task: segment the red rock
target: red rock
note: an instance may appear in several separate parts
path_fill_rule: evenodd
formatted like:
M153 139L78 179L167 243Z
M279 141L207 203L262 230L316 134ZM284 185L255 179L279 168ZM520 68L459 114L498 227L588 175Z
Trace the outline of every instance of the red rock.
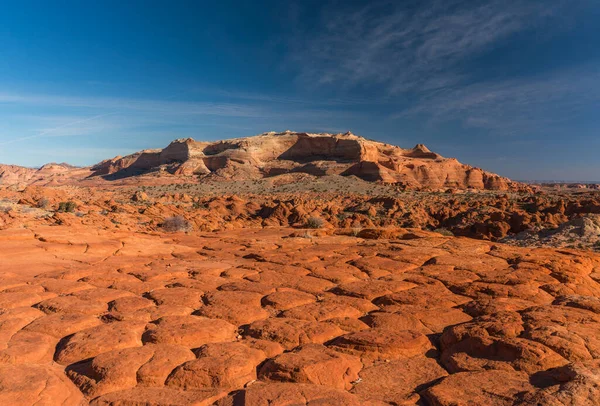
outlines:
M410 330L394 331L373 328L368 330L346 334L333 340L329 345L330 348L343 352L355 355L372 360L389 360L406 358L418 355L422 355L433 348L427 337L420 333Z
M146 386L163 386L167 377L176 366L195 358L194 354L187 348L171 345L147 345L142 347L129 348L102 353L89 362L75 365L69 368L68 375L71 379L88 397L93 398L107 393L134 388L139 384Z
M153 290L146 295L147 298L153 301L158 305L176 305L189 307L194 309L200 307L202 303L201 299L204 292L200 290L181 287L175 287L173 288Z
M109 320L127 321L125 320L151 322L163 317L176 316L187 316L193 313L193 309L188 307L175 305L162 305L160 306L154 306L141 308L132 312L118 311L112 311L104 315L103 317Z
M514 404L524 406L544 405L553 406L559 406L568 404L579 405L594 405L600 403L599 377L598 373L600 364L597 360L578 363L573 363L547 372L548 377L548 381L543 388L538 390L529 392L521 396Z
M5 309L0 309L0 349L5 348L7 344L14 334L37 319L44 316L44 313L36 309L27 307L19 307L21 308Z
M369 329L369 326L360 320L352 318L333 318L326 321L337 326L345 332L354 332L361 331Z
M400 405L405 404L418 404L420 397L418 393L423 383L429 384L449 374L433 359L422 356L417 356L410 358L392 361L367 367L360 372L360 380L355 383L352 392L366 401L389 403Z
M453 308L444 308L440 309L434 309L413 313L419 319L423 325L435 333L442 333L446 327L470 321L473 318L459 309Z
M0 292L0 308L7 309L26 306L30 306L56 296L57 295L52 293L46 292L34 293L24 292Z
M176 390L169 388L161 388L135 387L137 388L127 390L109 393L99 397L90 402L90 406L142 406L153 405L160 406L164 405L175 406L210 406L227 394L215 389L210 389L183 391Z
M151 300L141 297L135 296L130 297L125 297L116 299L108 303L108 310L111 312L125 313L134 312L138 310L143 309L154 307L155 303Z
M21 330L12 336L10 340L7 344L7 348L0 351L0 364L21 364L46 363L51 362L58 339L45 334Z
M269 340L277 342L283 346L286 350L290 350L297 346L302 344L317 343L321 344L344 333L340 328L332 324L324 322L313 322L295 319L279 318L268 318L270 319L253 322L248 328L248 335L255 338Z
M372 300L378 297L393 293L413 288L417 285L412 283L401 281L369 280L365 281L361 281L346 283L339 285L334 291L336 294L345 295Z
M369 256L351 262L351 264L369 275L369 277L375 279L391 274L403 273L404 272L416 268L414 265L404 262L397 261L379 256Z
M363 315L363 312L353 307L329 302L323 302L325 301L300 306L284 311L281 315L282 317L313 321L324 321L336 318L357 318Z
M311 275L320 278L330 281L337 284L344 283L349 283L366 279L370 276L359 269L349 264L343 265L335 265L324 267L324 266L311 269Z
M357 406L361 404L358 398L345 391L321 385L317 385L286 383L270 383L268 384L258 383L248 387L243 393L243 396L233 396L224 400L220 405L262 406L279 405L304 405L308 406L331 405Z
M357 357L338 353L318 344L308 344L300 347L291 352L285 353L265 363L262 367L259 374L261 380L265 380L285 382L308 383L319 385L324 385L336 388L350 390L353 382L358 378L358 373L363 365Z
M283 290L272 293L262 299L262 304L273 308L277 310L287 310L296 307L312 303L316 301L316 297L314 295L291 289L287 290Z
M452 372L481 370L486 369L513 369L533 373L566 364L566 360L551 349L535 342L517 337L521 330L521 326L512 326L508 323L504 324L484 321L488 318L482 318L480 325L476 321L448 328L441 337L441 360L448 370Z
M279 134L266 133L259 136L240 138L209 143L196 141L190 138L175 140L162 150L145 150L126 156L106 160L88 168L77 168L56 164L49 164L37 169L6 165L0 166L0 182L20 183L55 184L105 183L113 176L134 171L153 174L151 178L152 183L181 182L191 176L202 176L206 178L258 180L277 174L290 176L301 174L318 176L338 174L358 177L368 182L376 181L403 185L413 188L462 188L505 190L526 188L504 178L461 163L454 159L443 158L420 144L411 149L405 149L359 137L353 134L314 134L287 132ZM212 214L226 204L233 213L241 211L242 202L218 199L207 206ZM303 211L292 211L280 203L273 211L280 217L299 218ZM179 192L164 196L163 201L190 203L193 197ZM127 176L119 182L138 184L146 175ZM131 201L131 193L123 198L137 206L139 201ZM367 213L376 214L377 210L371 205ZM314 164L315 155L323 159ZM171 167L169 171L160 170L167 165ZM279 224L274 218L272 223Z
M278 343L271 341L265 340L246 337L242 342L249 347L262 351L266 356L266 358L271 358L276 356L280 354L284 351L283 347Z
M141 337L146 323L124 321L101 325L77 332L58 347L55 356L56 362L65 365L84 360L109 351L133 347L138 347L142 345Z
M259 293L239 291L218 291L212 292L204 296L205 306L201 307L195 314L206 317L215 318L226 320L235 325L242 325L252 323L253 321L266 319L270 314L261 307L261 300L263 296Z
M595 359L600 355L600 316L590 311L568 306L541 306L530 308L523 312L524 331L523 336L541 343L557 352L569 360L573 361Z
M92 301L86 300L73 296L62 296L42 301L36 305L37 308L48 314L55 313L80 313L90 315L99 315L107 311L108 307L107 303L100 301Z
M37 319L25 327L24 330L34 332L46 334L59 339L65 337L82 330L100 325L103 323L96 317L78 313L58 313L42 317Z
M273 286L260 283L243 280L244 281L237 281L229 283L224 284L219 286L219 290L224 291L241 291L259 293L262 295L266 295L271 293L275 291L275 288Z
M137 371L137 379L139 385L148 386L162 386L165 382L176 366L193 359L194 355L191 351L184 347L173 345L157 344L159 345L147 344L142 348L149 348L153 351L153 355L151 359L140 367Z
M71 294L71 296L76 297L85 301L95 301L100 302L107 303L116 299L126 297L130 297L134 295L132 292L115 289L101 288L95 288L93 289L83 290L79 290Z
M79 406L85 403L82 395L68 378L64 374L62 370L51 365L41 365L29 364L27 365L0 365L0 404L13 406L42 405L49 405L58 404L66 406Z
M529 382L526 374L513 371L483 371L481 372L465 372L453 374L445 378L439 383L425 390L422 395L429 404L436 406L455 406L475 404L482 405L512 405L517 394L532 390L533 386Z
M154 322L154 326L150 326L143 336L144 343L170 344L176 344L191 348L197 348L207 343L234 341L237 335L235 326L223 320L206 318L195 316L168 316L161 318Z
M427 228L451 226L453 233L498 239L507 223L511 228L553 226L591 210L600 210L600 200L592 196L547 196L458 193L451 195L404 193L401 197L377 197L348 195L294 196L193 197L194 207L184 195L157 197L158 188L148 189L149 198L170 204L133 205L128 199L134 190L118 187L37 188L30 190L0 189L0 198L18 202L10 214L0 211L0 266L0 294L8 305L0 310L0 367L43 366L36 372L45 377L55 355L82 392L77 403L130 404L253 404L251 400L298 404L440 404L453 403L533 405L595 404L600 346L600 256L591 252L569 249L531 249L396 228L401 222ZM312 234L314 238L290 238L289 222L304 224L311 215L323 217L333 227L367 227L387 232L372 233L382 239L366 240L344 235L332 235L334 228ZM64 213L48 218L25 212L23 204L34 204L47 192L54 203L76 199L83 216ZM53 390L53 378L44 390L35 377L0 392L0 404L11 404L21 387L25 404L36 403L27 396ZM165 234L155 226L168 216L186 215L209 232ZM308 178L270 176L266 183L276 185L292 180L303 188ZM347 361L360 357L365 366L354 380L356 366ZM374 190L396 186L361 185ZM345 187L355 181L335 178ZM253 373L265 367L259 381ZM190 315L206 312L210 319ZM185 188L204 190L205 184ZM204 391L205 385L221 386ZM377 214L369 220L364 213ZM309 354L307 348L320 348Z
M371 312L362 319L369 327L394 331L407 330L411 330L420 332L424 334L430 334L433 332L428 328L416 317L410 314L398 313L400 314L383 312Z
M468 302L472 299L463 296L457 295L448 290L444 285L439 282L435 281L403 291L382 296L373 301L377 305L387 308L394 308L394 306L404 306L409 305L421 311L425 310L443 308L451 308Z
M256 366L266 358L265 352L251 348L240 343L214 343L205 345L196 350L197 359L186 362L178 367L171 373L166 381L167 386L180 388L184 390L207 388L241 388L247 383L256 379Z

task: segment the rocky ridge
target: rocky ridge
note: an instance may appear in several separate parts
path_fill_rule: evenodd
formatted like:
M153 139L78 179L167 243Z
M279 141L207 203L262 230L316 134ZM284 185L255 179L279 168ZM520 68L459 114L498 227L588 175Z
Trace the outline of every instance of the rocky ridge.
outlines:
M36 171L10 167L0 174L0 184L20 182L39 185L60 184L86 184L116 182L125 183L133 178L138 183L191 181L198 182L217 179L224 180L253 180L293 173L317 176L354 176L366 181L397 184L407 188L419 188L438 189L442 188L508 190L522 186L507 179L480 169L463 164L452 158L445 158L431 151L421 143L410 150L366 139L350 133L340 134L315 134L286 131L282 133L265 133L257 136L213 142L200 142L189 138L176 140L163 149L141 151L131 155L106 160L87 168L74 168L63 165L46 166Z
M311 218L318 218L326 229L349 233L366 228L398 227L431 230L462 236L495 241L522 233L530 234L551 232L569 221L578 222L581 217L600 214L600 196L597 192L575 193L556 192L535 194L496 192L469 192L439 193L410 191L402 192L388 188L388 194L360 195L349 193L328 192L257 194L229 194L219 188L219 183L208 184L214 195L207 195L194 189L192 185L171 185L167 187L118 188L28 187L20 191L0 190L0 229L11 225L56 224L88 224L107 229L117 228L137 232L159 232L164 219L180 215L196 230L207 231L246 228L285 227L303 228ZM571 247L598 249L599 236L591 227L588 232L566 238L557 238L551 246L560 247L562 242ZM536 244L530 238L519 240L511 237L507 242L524 245L543 245L551 239L538 240ZM60 204L72 201L75 213L60 213Z

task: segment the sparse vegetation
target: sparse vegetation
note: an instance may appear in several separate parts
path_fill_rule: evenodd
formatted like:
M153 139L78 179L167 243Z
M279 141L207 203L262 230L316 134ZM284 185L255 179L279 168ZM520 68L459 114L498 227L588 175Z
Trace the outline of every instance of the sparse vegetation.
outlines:
M61 202L59 203L57 211L60 212L66 212L71 213L75 211L76 207L77 207L75 202L71 201L67 201L65 202Z
M433 231L440 234L444 236L453 237L454 235L451 231L446 228L438 228L434 230Z
M358 227L353 227L351 230L351 235L355 237L357 237L362 230L362 228Z
M189 232L193 230L192 224L182 216L175 216L166 218L163 222L161 226L162 229L168 232Z
M325 225L325 221L322 218L313 216L313 217L308 218L306 225L307 228L315 229L319 229L323 227Z
M39 199L37 203L37 207L42 209L46 209L50 206L50 202L48 198L44 197L43 197Z

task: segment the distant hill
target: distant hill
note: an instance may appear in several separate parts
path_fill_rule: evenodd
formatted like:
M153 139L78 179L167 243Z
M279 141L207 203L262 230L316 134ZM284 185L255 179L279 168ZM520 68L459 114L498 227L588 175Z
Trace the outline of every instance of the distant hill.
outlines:
M422 189L436 189L440 188L506 190L519 188L520 184L495 174L459 162L453 158L444 158L420 144L411 149L407 149L366 139L351 133L339 134L320 133L316 134L286 131L282 133L270 132L255 136L212 142L196 141L190 138L175 140L163 149L141 151L127 156L108 159L90 167L79 168L64 164L49 164L37 169L0 165L0 184L82 184L111 182L117 184L139 183L198 182L208 179L215 180L252 180L294 173L304 173L315 176L355 176L365 181L397 184L407 188Z

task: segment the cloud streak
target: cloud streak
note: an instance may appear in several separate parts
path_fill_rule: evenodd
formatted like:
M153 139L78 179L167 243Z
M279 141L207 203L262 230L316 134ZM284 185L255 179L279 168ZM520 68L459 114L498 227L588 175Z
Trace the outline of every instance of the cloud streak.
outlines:
M465 128L492 134L513 135L556 130L561 124L573 122L600 103L600 70L595 65L577 66L549 73L547 67L540 67L528 77L506 79L497 67L498 61L481 61L499 47L509 43L514 48L517 34L525 34L530 41L542 32L545 40L557 34L556 21L563 25L570 20L569 9L577 8L562 0L535 2L523 0L472 0L389 1L380 0L359 8L340 2L331 4L322 11L319 27L308 32L300 31L291 45L290 63L297 67L298 81L306 86L312 84L329 89L341 89L343 93L369 94L374 101L384 101L393 112L388 116L398 122L417 118L432 127L456 120Z
M83 133L81 127L73 127L75 126L97 120L104 117L114 115L117 113L107 113L68 122L49 129L44 130L38 133L33 135L14 138L0 143L0 145L6 145L37 138L57 136L65 136L78 135ZM71 132L65 133L60 130L70 129Z
M436 0L427 2L402 2L376 1L361 9L343 11L343 5L334 7L325 11L322 18L323 24L313 37L308 33L301 33L298 39L292 43L292 64L301 67L300 78L305 83L331 84L336 86L353 87L380 85L387 93L393 95L409 91L430 91L462 83L464 76L459 65L472 57L489 50L503 39L539 24L555 13L562 2L555 0L545 2L530 2L519 0L471 1Z
M268 113L260 108L241 104L201 102L190 102L117 98L99 97L85 97L54 95L0 92L0 104L4 103L9 104L61 107L98 109L120 111L120 112L133 111L178 115L209 115L231 117L264 117Z
M445 90L424 97L410 108L394 115L393 118L404 118L423 115L435 123L457 120L461 120L465 127L490 130L496 133L508 135L518 135L524 132L538 131L549 131L562 124L570 125L587 112L600 107L600 69L594 66L570 69L535 78L509 80L498 82L483 82Z
M255 127L259 124L259 131L288 128L298 122L310 127L323 127L332 125L332 121L342 122L349 118L359 116L362 112L350 112L345 109L360 104L361 100L347 99L332 99L311 105L310 101L300 98L212 90L214 100L228 100L224 102L187 101L172 100L176 96L158 100L87 96L72 96L18 92L0 91L0 106L6 107L0 116L6 119L0 126L8 136L0 136L0 146L26 142L30 143L42 138L56 137L125 136L143 137L151 134L163 136L197 136L210 128L230 129L232 125L242 129ZM42 116L37 116L31 112L40 110L44 112ZM188 96L198 93L191 89Z

